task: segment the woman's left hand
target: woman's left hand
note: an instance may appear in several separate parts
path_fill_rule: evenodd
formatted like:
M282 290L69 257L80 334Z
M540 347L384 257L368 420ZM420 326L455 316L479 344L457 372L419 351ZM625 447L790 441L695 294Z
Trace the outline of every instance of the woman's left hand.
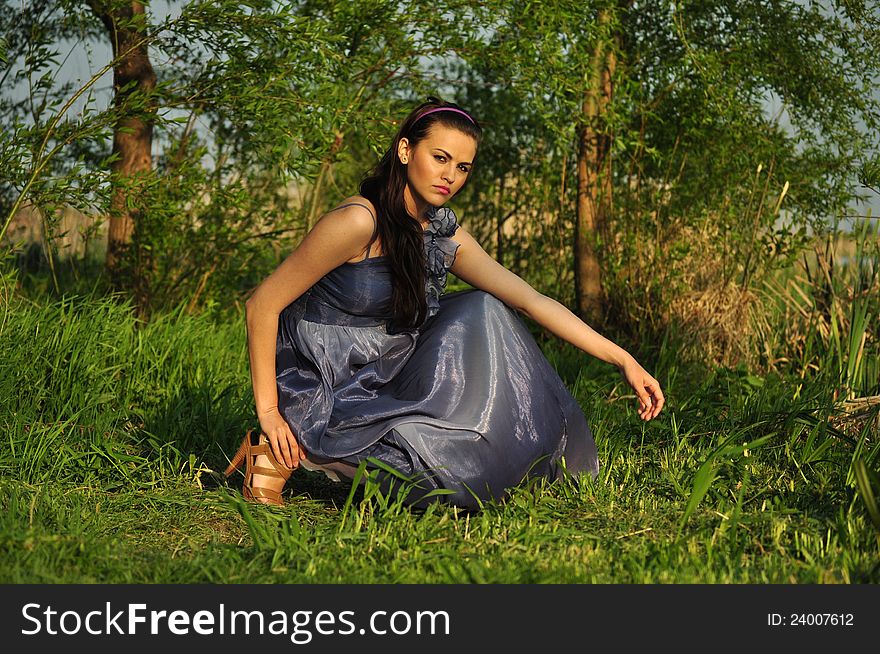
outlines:
M640 407L638 412L641 419L650 420L657 416L665 403L665 399L658 381L653 377L633 358L629 357L627 361L620 367L620 371L626 381L634 390L638 398Z

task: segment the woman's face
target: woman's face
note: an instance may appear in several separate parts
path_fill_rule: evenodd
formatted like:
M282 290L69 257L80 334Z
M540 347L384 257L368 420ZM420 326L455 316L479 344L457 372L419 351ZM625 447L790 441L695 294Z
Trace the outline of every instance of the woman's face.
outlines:
M461 131L435 123L429 130L425 138L411 148L407 138L401 138L398 148L398 157L407 167L407 186L404 193L407 208L414 217L422 217L429 206L440 206L453 197L462 187L470 173L477 148L476 141L470 136Z

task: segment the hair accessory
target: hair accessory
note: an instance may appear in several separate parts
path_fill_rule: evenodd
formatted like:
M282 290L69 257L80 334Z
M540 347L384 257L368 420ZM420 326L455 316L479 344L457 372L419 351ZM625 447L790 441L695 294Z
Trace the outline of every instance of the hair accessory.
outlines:
M462 114L471 122L474 124L476 124L474 120L464 111L456 108L450 107L439 107L427 111L422 114L415 120L413 124L418 121L425 116L432 113L440 111L450 111Z

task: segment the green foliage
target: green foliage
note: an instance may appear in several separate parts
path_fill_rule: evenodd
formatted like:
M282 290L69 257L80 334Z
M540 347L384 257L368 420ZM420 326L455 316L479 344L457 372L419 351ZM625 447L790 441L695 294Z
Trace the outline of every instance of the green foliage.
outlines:
M856 176L870 188L874 176L878 122L873 80L877 72L877 14L870 3L677 2L654 0L634 6L603 1L536 3L443 1L295 2L208 0L183 3L164 19L148 12L145 34L159 81L153 93L129 93L118 107L95 90L108 84L113 61L92 61L93 77L77 85L57 77L71 38L84 45L106 39L102 25L84 3L39 1L25 5L10 2L0 21L5 46L0 99L0 232L21 206L37 207L48 239L42 247L55 294L63 294L66 275L53 247L61 207L71 206L94 218L92 240L108 212L111 188L127 183L110 175L112 129L123 116L153 108L156 161L148 178L135 180L128 193L143 210L129 257L141 281L136 299L154 308L180 305L230 311L294 246L323 211L350 194L395 130L394 120L427 93L439 93L468 107L488 129L472 180L453 205L464 223L497 258L541 290L573 305L571 253L577 190L577 132L585 123L583 104L593 78L591 56L599 44L616 57L613 98L601 123L613 137L613 210L599 238L607 306L605 327L636 344L658 344L672 332L696 339L710 361L756 363L755 333L740 342L693 314L697 305L748 304L762 324L761 308L750 299L774 271L792 264L813 232L854 198ZM89 262L72 262L75 277L89 273ZM24 96L5 93L12 88L28 90Z
M880 508L878 508L877 493L880 488L880 481L876 472L869 470L862 459L856 459L854 462L858 491L872 522L880 538Z
M570 266L543 263L570 261L576 199L577 130L588 118L582 106L591 88L590 57L598 45L612 49L616 59L613 98L602 123L613 136L613 211L598 235L607 308L606 327L641 344L658 344L671 333L685 333L711 362L755 364L758 326L742 342L712 349L712 342L732 338L720 328L706 328L713 316L694 316L694 310L727 302L725 322L752 322L736 313L735 306L750 302L768 276L790 265L808 244L810 232L820 229L855 197L858 170L867 181L880 125L876 99L878 15L867 2L844 6L826 3L696 2L657 0L632 6L605 2L511 3L499 0L484 7L490 27L480 45L460 54L466 65L451 70L466 85L459 96L489 127L474 186L462 195L469 226L498 254L497 235L505 221L504 262L541 288L572 304ZM766 318L761 307L751 309L759 323ZM611 19L598 21L601 11Z
M877 583L878 418L880 258L875 224L857 224L848 261L834 260L838 227L822 225L853 197L855 179L876 190L877 111L870 84L877 71L877 13L872 3L644 2L629 11L612 2L347 2L195 1L163 20L150 13L146 34L160 81L152 95L131 94L120 107L104 101L113 61L92 61L93 77L75 85L58 78L69 50L107 37L85 2L41 0L0 4L0 232L6 232L17 206L34 205L44 221L48 272L0 266L0 421L7 439L0 460L0 567L6 582L667 583ZM577 135L595 44L610 44L618 59L615 94L605 122L614 135L614 210L602 240L609 328L651 354L670 404L658 420L641 424L616 373L568 346L544 345L549 357L587 412L600 452L600 478L526 483L472 515L435 504L422 512L405 508L406 480L363 466L363 484L332 485L319 475L298 471L283 509L248 505L217 477L253 413L240 300L292 248L323 210L352 192L414 101L436 92L469 108L487 129L472 181L453 206L466 225L506 265L561 301L573 301L570 253L576 195ZM146 324L135 318L131 299L108 294L91 261L60 261L53 245L62 206L101 218L110 206L111 132L121 117L155 106L155 166L132 200L146 207L131 254L140 264L153 313ZM768 99L784 108L778 117L766 113Z
M434 87L419 79L423 58L447 48L436 27L443 24L442 13L425 1L352 3L198 1L186 3L178 14L152 21L144 32L159 80L155 90L126 92L124 102L98 108L94 88L105 81L115 62L98 62L96 75L80 86L59 82L61 39L76 33L82 39L106 38L97 19L77 5L40 2L22 8L11 2L0 21L0 34L17 45L1 74L20 88L29 85L28 97L17 100L7 96L0 101L0 124L9 125L0 148L0 196L4 197L1 236L21 206L39 207L50 239L46 258L54 266L51 236L57 228L59 207L72 206L101 220L110 208L110 188L119 187L140 210L127 266L137 274L137 298L143 311L189 301L192 307L223 303L247 293L301 237L324 208L355 191L356 182L348 178L341 189L329 170L341 158L359 157L356 168L363 173L393 129L389 117ZM130 181L110 174L109 136L122 117L149 110L158 157L149 175ZM70 114L77 103L85 103L74 120ZM55 291L62 291L53 274Z
M249 422L247 371L241 319L223 325L181 311L158 315L139 328L125 307L91 297L41 305L15 299L0 319L0 348L17 358L0 371L0 420L7 438L0 459L0 569L6 583L874 583L880 579L874 518L878 488L877 406L853 429L842 427L833 392L820 373L801 378L719 368L700 378L668 352L659 371L670 404L656 421L642 423L624 384L611 368L566 348L546 350L587 413L599 450L600 476L524 482L503 501L485 502L481 510L467 513L435 504L424 510L409 509L364 465L364 484L332 484L321 475L300 470L293 476L281 508L244 503L236 484L225 485L218 475Z
M811 247L797 264L766 279L762 291L763 310L767 313L767 327L758 347L766 366L792 370L803 376L810 370L818 371L841 400L850 402L880 393L880 372L876 357L879 332L876 317L880 313L880 226L873 221L866 220L855 225L852 232L841 230L837 224L826 232L816 236Z
M247 388L246 355L241 327L235 324L220 328L207 316L188 318L182 308L144 325L135 320L130 305L107 298L79 298L41 306L15 299L11 305L4 304L5 319L0 325L0 348L7 353L0 362L0 388L4 409L1 418L8 435L7 446L10 456L0 465L30 484L67 480L90 484L103 474L102 485L152 485L161 476L199 468L191 454L202 461L216 446L212 439L239 432L250 400ZM216 358L193 360L179 354L194 351L197 343L200 349L211 344L218 349Z
M863 185L870 188L876 193L880 193L880 155L876 155L863 163L861 170L859 172L859 182Z

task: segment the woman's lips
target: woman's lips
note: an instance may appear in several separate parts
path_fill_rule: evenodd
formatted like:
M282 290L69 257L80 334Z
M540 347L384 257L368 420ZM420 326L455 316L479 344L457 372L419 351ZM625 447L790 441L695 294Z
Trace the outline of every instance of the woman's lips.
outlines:
M433 186L442 194L444 195L448 195L449 193L450 192L448 188L441 186L435 186L437 185Z

